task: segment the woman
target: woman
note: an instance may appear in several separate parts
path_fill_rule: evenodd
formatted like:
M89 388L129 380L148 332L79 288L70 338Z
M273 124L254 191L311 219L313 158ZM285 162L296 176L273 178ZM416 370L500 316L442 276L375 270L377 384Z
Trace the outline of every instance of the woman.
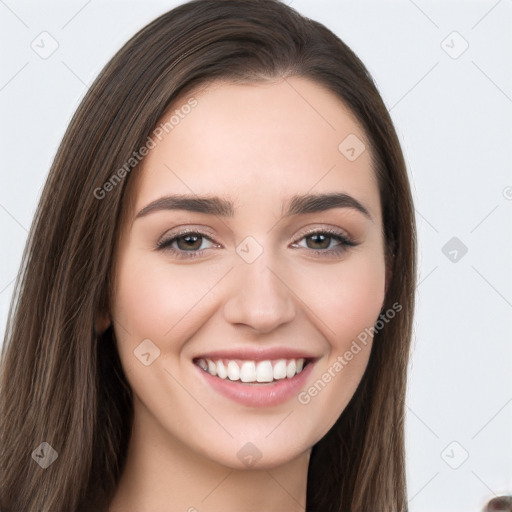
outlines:
M64 137L47 180L27 244L2 353L0 434L1 510L81 511L346 510L407 511L404 448L404 402L416 274L414 210L403 156L390 117L367 70L353 52L329 30L276 0L195 0L170 11L141 30L108 63L83 100Z

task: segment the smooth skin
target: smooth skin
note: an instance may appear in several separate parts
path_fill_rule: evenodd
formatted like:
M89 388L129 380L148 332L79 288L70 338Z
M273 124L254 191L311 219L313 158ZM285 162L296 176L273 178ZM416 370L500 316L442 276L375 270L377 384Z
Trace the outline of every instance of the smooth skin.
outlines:
M222 396L205 383L192 359L212 350L260 346L299 348L318 357L305 391L331 369L361 332L375 324L383 305L387 278L379 191L364 131L338 97L317 83L296 76L276 81L238 85L219 82L193 94L198 104L161 140L134 172L133 203L122 229L115 260L115 295L106 323L113 322L121 361L134 395L135 415L126 468L109 512L238 512L305 511L308 464L312 446L326 434L351 399L366 369L372 340L305 405L295 396L277 407L247 407ZM137 213L156 199L172 194L219 196L233 202L235 214L231 217L179 210L158 209L137 218ZM285 217L281 214L293 194L346 193L366 207L370 217L353 208L343 207ZM354 161L349 161L337 146L350 134L355 134L368 148ZM264 251L250 264L239 255L236 247L250 235ZM147 367L133 353L148 338L161 352ZM261 452L261 459L251 468L236 455L250 441ZM201 233L196 243L179 238L165 249L157 249L157 244L180 234L185 228ZM358 245L346 247L328 233L323 238L306 232L334 229ZM175 102L173 110L186 102L190 95Z

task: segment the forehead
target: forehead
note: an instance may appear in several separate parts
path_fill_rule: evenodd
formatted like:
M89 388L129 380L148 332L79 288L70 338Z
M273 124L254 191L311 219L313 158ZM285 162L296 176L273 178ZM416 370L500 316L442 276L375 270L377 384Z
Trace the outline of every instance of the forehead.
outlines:
M290 77L276 82L243 84L215 83L205 88L181 97L162 118L152 135L155 144L139 167L133 202L136 212L149 202L169 193L178 194L216 195L229 198L238 206L253 202L278 208L293 194L332 192L350 193L366 204L374 218L379 218L378 186L372 166L369 144L364 131L350 111L336 95L322 86L304 78Z

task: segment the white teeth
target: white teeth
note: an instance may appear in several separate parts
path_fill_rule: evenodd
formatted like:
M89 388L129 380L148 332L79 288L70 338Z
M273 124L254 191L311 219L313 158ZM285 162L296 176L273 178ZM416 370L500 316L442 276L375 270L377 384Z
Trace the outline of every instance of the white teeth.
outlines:
M266 383L287 378L292 378L303 370L305 358L287 360L283 359L272 361L268 360L260 361L243 361L240 366L235 360L227 360L226 365L222 359L215 361L205 358L197 360L197 364L205 371L212 375L223 379L227 378L232 381L240 381L246 383L255 383L253 382Z
M213 361L209 360L207 360L208 372L214 376L218 374L217 373L216 365Z
M273 378L274 380L278 380L286 378L287 373L287 369L286 360L281 360L277 361L273 368Z
M296 364L295 360L291 360L288 364L287 366L286 373L287 378L289 378L293 377L296 373Z
M222 361L218 361L216 367L217 372L217 376L223 379L226 379L227 377L227 372Z
M233 361L229 361L227 369L227 374L229 379L232 380L239 380L240 378L240 369L237 363Z
M256 370L255 362L251 361L245 361L242 365L240 372L240 380L243 382L255 382L257 377Z
M259 361L256 366L256 377L257 382L272 382L273 378L273 372L272 365L270 361Z

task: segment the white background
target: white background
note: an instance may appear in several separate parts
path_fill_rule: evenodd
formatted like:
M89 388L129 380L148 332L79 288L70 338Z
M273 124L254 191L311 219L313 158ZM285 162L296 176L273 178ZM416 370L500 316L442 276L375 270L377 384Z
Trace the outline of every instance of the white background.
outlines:
M298 11L325 24L352 48L372 73L396 126L408 164L417 209L420 250L418 304L407 400L407 441L409 505L411 512L478 512L493 495L512 494L512 214L511 148L512 144L512 0L470 2L406 0L387 2L287 0ZM0 190L0 328L3 333L17 269L40 191L65 128L90 83L119 47L141 27L180 2L172 1L104 1L29 2L0 0L0 129L1 139ZM30 46L38 42L46 30L60 45L51 56L43 60ZM458 246L441 249L455 236ZM461 243L469 250L462 256Z

